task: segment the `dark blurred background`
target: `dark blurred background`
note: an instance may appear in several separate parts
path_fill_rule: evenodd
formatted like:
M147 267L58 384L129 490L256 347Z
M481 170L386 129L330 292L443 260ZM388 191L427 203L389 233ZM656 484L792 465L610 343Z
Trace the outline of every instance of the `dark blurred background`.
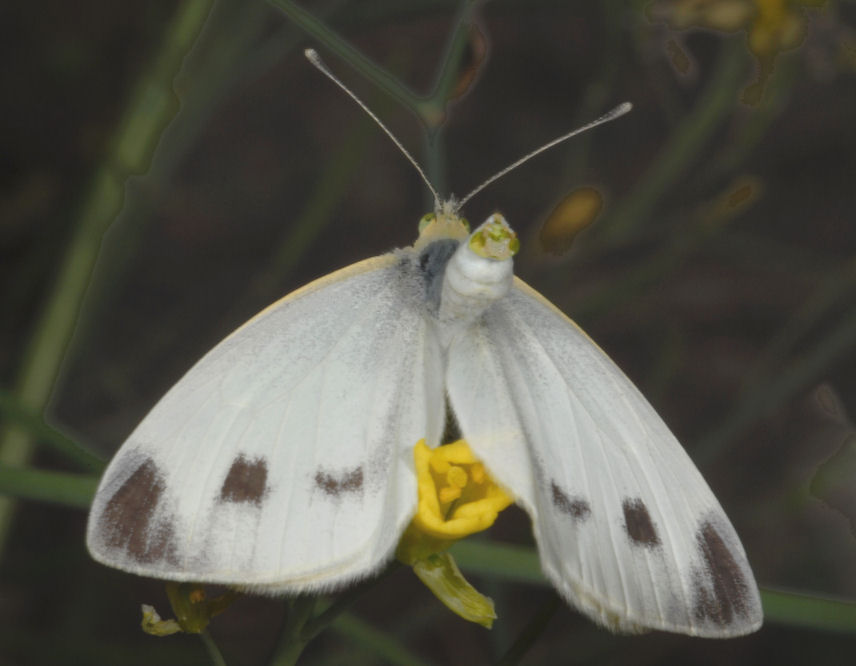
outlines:
M433 176L445 193L463 194L522 154L629 99L633 113L540 156L476 196L464 212L475 223L499 209L522 238L515 272L576 319L642 389L695 459L741 535L762 588L856 600L856 437L847 413L856 414L856 3L717 0L568 2L499 0L484 4L471 31L470 85L450 106L433 149ZM411 243L430 202L416 173L362 111L307 63L301 50L312 45L423 162L426 131L417 119L267 3L253 1L121 3L45 1L0 7L3 103L0 165L0 356L5 424L0 464L79 473L86 470L21 429L26 417L46 413L50 424L107 459L161 394L205 351L255 312L299 285L351 262ZM84 548L85 507L56 499L2 504L0 533L0 664L210 664L197 638L151 638L139 630L139 603L150 603L169 616L162 585L93 564ZM473 578L496 602L500 618L491 633L450 614L404 569L364 593L347 617L309 646L304 663L380 663L370 632L387 632L428 664L493 663L552 595L550 588ZM806 604L789 620L778 614L757 634L728 642L660 634L616 638L563 606L523 660L524 664L593 663L853 663L856 646L854 613L821 617ZM457 2L306 2L301 5L417 92L428 94L459 6ZM266 664L284 612L283 602L243 598L210 627L229 664ZM587 228L550 211L583 186L599 192L603 210ZM492 533L495 539L531 545L528 519L518 511L505 514Z

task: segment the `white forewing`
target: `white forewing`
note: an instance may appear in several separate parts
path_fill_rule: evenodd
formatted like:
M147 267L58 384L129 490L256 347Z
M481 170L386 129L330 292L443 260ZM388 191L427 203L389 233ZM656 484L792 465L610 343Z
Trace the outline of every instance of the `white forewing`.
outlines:
M95 559L124 570L160 578L233 584L272 591L297 591L331 586L366 575L385 563L416 506L416 486L412 469L412 447L422 437L435 447L442 432L444 418L442 356L424 313L424 287L405 252L361 262L309 285L269 307L210 351L162 398L126 441L103 477L90 514L87 543Z
M457 338L449 349L446 390L463 435L494 476L531 515L544 571L568 601L608 627L625 631L659 629L715 637L751 633L761 625L761 608L755 581L738 538L721 507L686 453L647 401L615 365L580 329L527 285L516 279L511 293L493 305L468 333Z

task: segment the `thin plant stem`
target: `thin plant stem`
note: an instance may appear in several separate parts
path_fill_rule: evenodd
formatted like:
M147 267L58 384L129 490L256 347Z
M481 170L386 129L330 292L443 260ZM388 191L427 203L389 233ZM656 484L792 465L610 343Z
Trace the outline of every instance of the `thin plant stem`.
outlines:
M308 641L302 638L302 633L306 624L311 618L316 600L314 596L299 596L288 600L289 606L285 624L273 657L270 662L270 666L294 666Z
M21 429L27 431L31 437L45 444L61 455L67 460L84 470L92 472L102 472L104 467L104 461L79 443L58 430L49 425L39 413L24 407L20 402L18 398L7 391L0 390L0 412L5 420L13 423Z
M474 0L464 0L453 22L453 27L437 72L433 88L429 96L420 103L419 111L431 131L443 125L446 116L445 107L452 91L457 83L460 70L460 64L470 38L470 31L472 27L472 16L479 3Z
M745 71L746 49L742 42L733 40L724 46L715 70L692 112L671 132L669 141L633 192L623 200L600 226L603 230L601 239L611 244L624 240L638 227L647 221L658 201L699 155L701 149L728 116L733 112L738 89Z
M67 348L65 364L74 363L82 346L91 338L90 330L113 305L118 298L139 247L138 241L169 189L168 184L217 111L228 93L258 78L271 63L261 63L251 72L246 65L247 53L265 27L270 12L266 6L234 0L224 0L214 5L198 38L195 42L174 82L175 89L181 90L181 109L160 135L151 168L143 177L131 179L126 188L124 206L111 227L121 235L121 242L111 242L103 247L83 302L74 335Z
M271 243L276 249L264 268L252 282L250 298L257 298L268 293L277 285L281 284L332 220L332 216L344 193L351 184L356 171L362 163L371 134L377 130L362 114L343 138L335 155L327 160L325 169L316 183L302 208L280 239Z
M837 599L791 591L772 589L766 589L761 592L766 623L770 623L856 635L856 601Z
M26 350L15 388L22 408L41 412L49 399L78 316L79 310L95 264L103 235L122 207L125 183L130 175L143 172L148 168L157 140L178 109L178 103L172 83L186 55L194 43L208 15L213 0L191 0L181 5L168 25L159 51L132 91L127 109L119 124L111 147L94 176L72 227L73 231L60 265L52 291L47 297ZM32 457L35 442L30 433L13 425L0 435L0 467L24 467ZM4 551L15 506L12 500L1 498L0 503L0 556Z
M199 634L200 638L204 645L213 665L216 666L228 666L221 652L207 630Z
M455 21L448 45L440 65L431 94L424 96L418 95L385 69L376 64L315 16L290 0L268 0L275 6L285 13L295 24L346 62L364 78L388 94L414 113L429 131L433 131L442 124L445 117L445 107L449 92L454 85L460 61L465 51L472 14L479 4L473 0L464 0Z
M412 653L398 640L392 637L388 632L379 630L362 620L348 613L344 613L337 618L331 628L341 635L370 650L376 662L401 666L428 666L428 663Z
M816 346L750 394L726 417L721 420L721 425L713 430L692 449L693 458L700 464L708 463L761 418L811 384L837 359L846 352L851 352L856 342L856 310L852 312Z
M345 61L365 78L373 83L406 107L414 110L418 108L420 101L418 97L387 71L373 62L323 22L291 0L269 0L271 4L280 9L295 24Z
M787 356L815 325L835 307L853 300L853 295L856 290L856 259L851 259L842 266L830 273L803 306L786 322L748 370L740 393L740 397L745 397L764 388L760 388L773 372L773 369L782 365Z
M402 565L395 560L377 577L365 584L349 589L343 593L326 609L306 623L301 633L301 637L307 642L319 634L333 622L369 589L381 582L400 569Z
M557 595L553 594L549 600L545 602L527 624L504 655L496 662L497 666L513 666L519 663L525 654L532 646L544 631L552 617L561 605L561 601Z
M90 504L98 483L98 476L82 475L26 468L0 466L0 495L30 500L43 501L86 510Z

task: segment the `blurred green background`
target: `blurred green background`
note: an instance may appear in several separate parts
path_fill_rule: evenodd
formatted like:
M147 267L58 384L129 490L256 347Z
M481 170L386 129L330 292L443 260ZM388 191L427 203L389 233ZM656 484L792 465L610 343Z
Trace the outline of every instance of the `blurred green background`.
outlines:
M562 605L522 659L522 664L854 663L856 650L856 434L847 414L856 414L856 2L718 0L627 2L496 1L477 5L439 0L303 2L324 23L296 23L274 5L254 0L125 3L47 1L4 5L0 12L3 86L0 212L0 405L3 420L0 451L0 537L0 664L211 664L197 637L154 638L139 631L141 602L170 615L162 584L106 569L90 561L83 544L86 508L99 469L155 401L198 357L244 320L289 290L351 262L414 242L418 220L432 205L416 173L362 111L306 62L301 50L312 45L429 169L442 194L464 193L521 155L628 99L632 114L541 155L478 195L463 212L475 223L499 209L523 240L515 271L580 323L634 380L685 444L736 526L764 591L768 622L758 634L725 642L661 634L613 637ZM405 568L370 587L304 654L305 664L495 663L555 596L532 576L531 530L523 512L510 510L488 538L525 547L525 562L492 564L489 544L462 550L459 561L479 589L495 598L499 619L491 632L453 617ZM281 601L243 597L210 626L228 664L270 664L287 606ZM422 120L350 67L317 25L331 29L418 94L430 94L452 33L462 36L461 68L452 68L461 97L418 104ZM583 232L550 212L583 186L600 192L603 211Z

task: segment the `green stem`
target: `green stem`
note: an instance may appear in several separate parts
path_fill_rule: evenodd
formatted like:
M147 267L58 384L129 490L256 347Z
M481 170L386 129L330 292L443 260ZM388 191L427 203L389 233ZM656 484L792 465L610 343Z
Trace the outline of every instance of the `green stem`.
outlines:
M470 38L470 32L472 25L472 15L479 3L472 0L464 0L453 23L453 28L437 73L431 94L421 105L421 114L429 128L436 128L443 124L445 117L445 107L452 91L457 83L460 72L460 64Z
M831 599L818 594L762 588L761 595L766 621L793 627L811 628L856 634L856 601L845 599ZM489 576L517 582L546 586L548 583L540 571L536 549L509 544L468 539L458 543L451 549L462 568L484 576Z
M746 49L742 41L732 40L725 44L714 73L691 113L671 132L669 141L633 192L616 207L607 221L600 225L605 240L610 244L622 241L632 234L635 228L647 222L659 199L684 175L703 147L734 109L738 89L745 71Z
M74 335L67 348L65 364L74 364L90 336L90 327L95 326L121 296L142 235L170 190L168 184L187 155L210 124L210 120L229 93L262 75L271 62L259 63L255 69L249 69L246 55L264 31L270 12L268 6L234 0L215 3L208 16L203 30L193 45L174 81L174 87L181 92L181 109L156 139L157 145L151 168L144 177L132 179L126 189L124 205L111 227L113 237L103 246L83 302Z
M453 23L453 30L449 40L439 67L431 95L421 101L418 112L428 130L424 135L424 151L426 162L425 169L432 184L442 197L449 195L446 168L447 163L444 136L444 123L446 116L446 106L451 92L458 79L461 60L465 52L472 26L472 15L479 3L469 0L464 1ZM432 200L429 207L435 205Z
M214 666L228 666L221 652L216 644L211 637L207 630L197 635L199 635Z
M460 62L468 40L472 14L480 4L474 0L464 0L457 17L431 94L426 97L416 94L385 69L376 64L315 16L290 0L268 0L275 6L285 13L295 24L346 62L361 75L417 115L421 122L432 132L445 121L445 110L449 92L455 84Z
M265 267L253 281L248 298L254 299L269 293L278 285L284 284L285 279L303 257L305 252L327 227L333 218L333 213L340 204L342 195L352 183L354 173L362 163L370 137L375 129L367 117L359 116L351 129L347 132L336 153L327 162L327 166L315 185L300 213L279 240L272 243L277 248Z
M400 569L402 565L395 560L377 577L361 585L349 589L339 595L333 603L315 617L306 622L300 633L301 638L307 643L329 626L333 622L370 588L375 586Z
M826 598L821 596L771 589L766 589L761 593L766 622L791 626L852 634L856 634L856 602Z
M541 607L521 632L507 652L496 662L496 666L512 666L519 663L538 638L545 630L550 620L561 605L561 599L554 593L551 598Z
M100 473L104 467L104 461L77 442L56 429L47 424L41 414L33 410L25 408L15 396L6 391L0 390L0 414L30 436L47 445L71 462L88 471Z
M851 352L856 342L856 312L851 311L850 315L813 349L787 367L741 401L728 417L724 419L721 426L702 439L692 450L693 459L702 464L708 462L722 451L727 444L733 441L761 418L811 384L837 359L847 352Z
M398 81L395 77L372 61L316 17L290 0L268 0L275 6L285 13L291 21L336 54L363 76L405 106L419 113L420 98Z
M773 369L783 365L789 353L793 352L797 345L833 308L845 303L853 301L853 294L856 290L856 259L851 259L842 266L829 273L803 306L799 308L781 328L747 371L740 394L740 398L748 398L751 394L766 390L763 386L773 373Z
M132 92L126 113L120 121L111 148L93 178L73 226L74 231L60 265L52 293L47 298L24 356L15 391L23 408L41 412L46 405L59 372L98 253L103 235L122 207L125 183L129 175L143 172L147 169L158 138L178 109L178 102L172 87L172 81L205 22L213 0L190 0L181 5L168 26L161 46L151 68L144 72ZM9 427L0 437L0 466L19 467L26 465L32 457L34 446L30 433L18 427ZM0 555L4 551L15 504L3 498L0 502Z
M289 606L287 618L278 644L269 666L292 666L297 663L300 655L308 642L302 635L305 627L312 615L316 598L311 596L300 596L289 600Z
M98 483L98 476L80 475L27 468L15 468L3 466L0 470L0 494L24 499L49 502L82 509L88 509Z
M410 651L398 640L389 635L386 631L381 631L352 615L345 613L337 618L332 628L338 633L371 651L373 659L372 663L392 664L398 666L428 666L428 662L424 661Z
M537 552L531 547L471 538L458 541L450 550L461 569L496 578L534 584L546 584L546 579L541 570Z

